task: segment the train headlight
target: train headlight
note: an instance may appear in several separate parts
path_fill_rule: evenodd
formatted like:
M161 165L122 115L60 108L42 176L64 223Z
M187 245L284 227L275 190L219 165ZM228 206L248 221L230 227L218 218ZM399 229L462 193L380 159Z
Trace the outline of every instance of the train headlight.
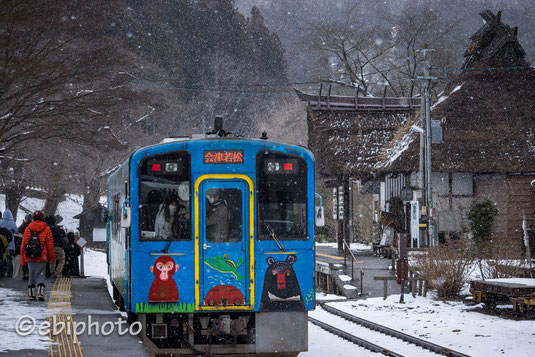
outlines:
M168 172L177 172L178 168L178 164L176 163L166 163L165 166L165 171Z

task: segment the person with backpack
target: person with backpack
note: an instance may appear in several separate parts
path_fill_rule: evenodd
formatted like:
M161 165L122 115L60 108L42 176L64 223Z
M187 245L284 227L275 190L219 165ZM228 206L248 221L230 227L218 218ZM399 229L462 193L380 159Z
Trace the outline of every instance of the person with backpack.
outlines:
M14 221L12 212L7 208L2 215L2 220L0 220L0 228L4 228L9 231L12 239L8 246L8 250L7 263L8 263L7 270L7 276L10 277L13 275L14 265L17 263L13 261L15 254L15 236L18 232L18 228L16 222Z
M67 241L65 232L56 223L56 218L51 215L45 218L44 220L48 225L52 233L55 253L56 259L55 263L50 262L50 278L61 278L65 262L65 254L64 249L67 245Z
M52 233L47 224L43 222L44 214L40 211L35 211L32 216L33 220L28 226L23 235L21 250L21 265L28 265L29 275L28 287L30 300L36 300L36 283L37 285L37 297L40 301L44 301L45 281L45 272L46 262L49 261L55 265L55 253Z

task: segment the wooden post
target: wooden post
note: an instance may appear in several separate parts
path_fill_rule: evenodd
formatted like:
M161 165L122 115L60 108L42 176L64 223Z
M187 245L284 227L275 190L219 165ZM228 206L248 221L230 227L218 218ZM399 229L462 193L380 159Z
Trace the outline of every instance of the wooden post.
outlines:
M317 108L320 108L321 96L322 91L323 83L321 83L320 86L318 95Z
M329 85L327 97L327 109L330 109L330 98L332 85L330 83Z
M382 281L384 282L384 300L388 299L387 298L387 287L388 281L386 280Z

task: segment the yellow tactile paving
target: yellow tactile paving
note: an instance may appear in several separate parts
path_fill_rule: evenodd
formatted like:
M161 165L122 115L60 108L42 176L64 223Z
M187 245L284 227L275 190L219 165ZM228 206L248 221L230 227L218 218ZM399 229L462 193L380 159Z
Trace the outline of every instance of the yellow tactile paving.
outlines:
M343 256L341 257L327 254L321 253L316 252L315 255L325 257L337 260L344 260L344 258ZM364 263L364 261L357 261L358 264L360 264ZM351 261L351 257L347 258L348 261Z
M74 326L73 322L71 302L71 292L72 278L59 278L54 281L53 287L50 293L48 304L50 331L49 336L51 342L49 352L49 357L83 357L83 354L80 341L75 341ZM54 335L54 323L58 324L63 323L65 327L60 333ZM61 330L60 325L56 329Z

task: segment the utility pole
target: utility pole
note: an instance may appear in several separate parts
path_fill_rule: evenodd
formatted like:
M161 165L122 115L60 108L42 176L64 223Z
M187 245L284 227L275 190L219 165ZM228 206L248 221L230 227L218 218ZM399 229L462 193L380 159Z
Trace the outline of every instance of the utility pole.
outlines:
M419 52L422 52L424 56L424 76L419 76L416 78L422 80L423 84L422 108L425 121L421 124L424 124L424 146L423 148L425 160L421 160L424 162L424 174L425 178L424 183L424 195L426 207L427 222L426 235L427 246L430 247L436 245L434 230L434 223L432 215L432 210L433 204L432 195L431 174L432 176L431 146L432 142L431 127L430 100L431 102L431 81L438 78L430 76L430 71L431 67L430 60L430 53L435 51L432 49L424 49Z

